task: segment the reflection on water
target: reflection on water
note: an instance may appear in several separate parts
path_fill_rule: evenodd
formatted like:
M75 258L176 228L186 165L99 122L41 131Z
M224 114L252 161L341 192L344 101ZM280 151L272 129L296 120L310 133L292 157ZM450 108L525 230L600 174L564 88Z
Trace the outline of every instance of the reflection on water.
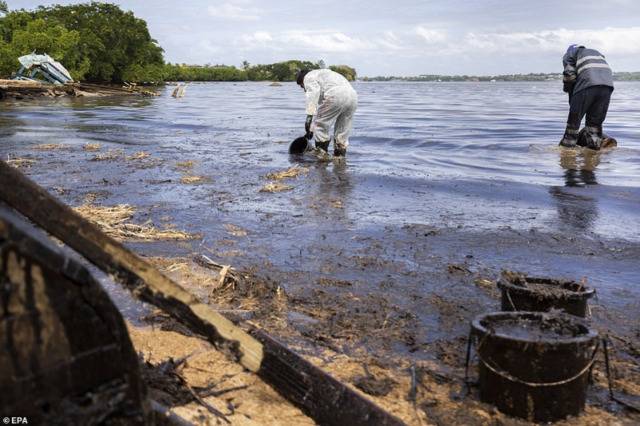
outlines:
M322 162L292 159L287 154L288 143L303 133L304 99L295 83L274 87L261 83L227 83L193 84L186 98L172 99L169 87L158 98L57 99L28 102L0 103L0 156L27 156L39 161L32 170L40 184L83 192L94 191L110 194L105 201L146 205L155 213L160 205L177 225L206 234L220 214L234 214L249 222L257 216L291 212L351 228L379 223L396 226L406 223L432 223L477 229L507 226L522 228L556 226L548 221L560 208L567 224L570 217L582 217L577 227L602 235L630 238L625 223L635 220L635 209L625 207L640 202L640 128L635 125L640 118L640 83L620 83L614 95L605 129L619 140L620 147L604 153L561 149L556 146L566 123L566 98L556 83L356 83L360 101L346 162ZM103 150L124 150L128 156L143 150L159 161L159 167L141 168L130 162L90 162L92 155L81 148L88 143L100 143ZM295 189L275 195L260 193L266 173L290 167L293 160L311 168L308 175L289 182ZM190 186L180 185L181 173L174 168L176 160L194 160L194 173L212 178L208 184ZM63 152L36 152L32 146L48 142L64 143L71 148ZM583 187L585 200L564 198L566 187ZM588 204L591 198L599 213L590 207L571 215L565 212ZM66 201L75 202L84 194L75 194Z
M590 185L594 185L598 183L596 177L596 168L600 163L600 159L602 152L595 151L587 149L563 149L560 153L560 166L564 169L565 185L571 187Z
M590 231L598 217L598 211L597 200L589 195L566 191L562 186L553 186L549 188L549 192L556 202L557 216L561 223L569 229L584 231ZM577 148L579 149L560 149L560 165L564 171L564 183L567 188L582 187L589 185L597 185L596 170L600 163L603 152Z
M590 231L598 217L598 211L597 200L591 197L564 191L563 187L550 187L549 192L556 202L557 216L561 223L571 230Z

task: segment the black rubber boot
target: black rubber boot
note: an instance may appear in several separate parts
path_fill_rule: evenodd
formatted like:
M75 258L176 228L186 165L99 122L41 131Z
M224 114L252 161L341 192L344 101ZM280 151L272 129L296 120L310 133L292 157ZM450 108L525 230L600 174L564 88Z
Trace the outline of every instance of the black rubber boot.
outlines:
M316 141L315 143L315 147L324 151L328 154L328 150L330 142L331 141L323 142Z
M334 147L334 156L337 157L342 157L346 156L346 148L338 147Z
M577 146L578 138L578 130L567 127L564 135L562 139L559 144L561 146L569 148L573 148Z
M602 131L602 127L595 127L587 126L585 129L585 147L591 149L596 150L600 150L602 143L603 135Z

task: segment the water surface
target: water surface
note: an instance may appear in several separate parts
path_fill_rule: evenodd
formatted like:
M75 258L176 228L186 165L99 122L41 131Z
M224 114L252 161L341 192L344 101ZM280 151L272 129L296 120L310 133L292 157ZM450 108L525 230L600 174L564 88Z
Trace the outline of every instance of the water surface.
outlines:
M286 155L288 143L304 132L304 92L293 83L275 87L262 83L222 83L190 84L183 99L170 98L171 87L161 90L159 98L66 99L7 102L0 104L0 156L27 156L38 161L27 173L71 204L80 204L88 192L98 193L102 204L129 203L138 207L137 220L169 224L204 236L189 246L173 244L131 244L145 254L177 255L205 251L237 266L258 266L283 280L292 292L310 286L319 275L354 281L353 293L378 293L419 315L427 326L438 316L415 297L434 292L451 296L451 283L458 280L446 271L449 263L465 263L473 273L497 274L501 268L514 268L530 273L577 279L586 276L602 295L603 303L623 317L625 309L635 309L640 291L638 262L640 187L640 83L617 83L604 131L618 139L620 147L606 152L558 149L557 144L563 134L568 105L559 82L523 83L354 83L360 100L346 162L309 163ZM144 150L160 162L147 168L131 161L91 162L94 153L81 150L85 143L102 143L102 150L123 149L127 155ZM309 174L289 182L295 189L277 194L260 192L267 174L294 165L310 167ZM197 186L181 184L176 161L197 160L193 174L208 176L210 182ZM34 151L34 144L59 143L70 145L71 150ZM232 223L249 231L247 237L233 237L223 225ZM478 296L466 286L455 294L481 298L486 307L496 303ZM381 285L389 281L397 283L393 289Z

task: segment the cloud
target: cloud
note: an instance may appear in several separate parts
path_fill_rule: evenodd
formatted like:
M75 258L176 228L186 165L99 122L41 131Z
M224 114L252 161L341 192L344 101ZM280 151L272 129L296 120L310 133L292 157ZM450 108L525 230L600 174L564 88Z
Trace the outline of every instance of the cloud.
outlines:
M372 44L359 38L349 36L341 32L327 32L317 31L313 32L307 31L290 31L284 33L281 37L284 42L296 46L320 52L350 52L366 50L372 47Z
M350 36L342 32L329 30L311 31L295 30L297 31L287 31L273 34L268 32L260 31L249 34L242 35L240 38L241 42L241 48L248 50L259 48L261 49L267 46L275 50L292 50L322 53L346 53L367 50L373 48L375 44L356 37Z
M251 34L246 34L242 36L243 42L247 45L253 45L258 44L263 45L273 41L273 37L269 32L263 31L258 31Z
M215 6L209 6L207 9L209 15L216 18L220 18L229 20L256 21L260 19L261 12L259 9L248 7L244 7L239 5L247 2L236 2L234 3L225 3Z
M384 32L382 36L374 38L374 43L379 46L384 50L397 51L402 50L406 48L401 38L398 37L394 32L389 30Z
M429 44L439 44L445 42L447 36L445 32L438 30L429 29L422 26L415 27L415 34L417 34L421 40Z
M503 52L508 53L541 52L563 52L567 46L573 43L583 44L603 51L604 54L629 54L640 53L640 27L634 27L620 28L609 27L604 29L592 30L573 30L561 29L532 32L488 33L467 33L462 41L462 45L489 53Z

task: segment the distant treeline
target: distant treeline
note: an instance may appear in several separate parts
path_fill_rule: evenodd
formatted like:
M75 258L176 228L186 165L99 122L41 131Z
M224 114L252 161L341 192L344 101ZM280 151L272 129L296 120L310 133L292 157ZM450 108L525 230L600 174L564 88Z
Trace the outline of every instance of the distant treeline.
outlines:
M266 65L251 65L246 61L241 68L223 65L207 66L168 64L164 61L163 50L150 35L146 22L112 4L95 2L65 6L55 5L48 7L41 6L34 10L8 10L6 2L0 0L0 77L8 77L20 67L17 57L34 52L47 54L59 61L68 69L75 80L102 82L159 82L171 80L192 81L235 81L260 80L293 81L298 69L307 68L312 69L324 67L322 61L315 63L304 61L289 61ZM356 70L345 65L329 67L341 73L351 80L356 79Z
M398 81L421 82L454 82L505 81L553 81L562 79L562 73L530 73L528 74L514 74L490 76L449 75L424 75L405 77L388 76L366 77L361 78L364 81ZM614 74L614 79L620 81L635 81L640 80L640 72L618 72Z
M259 65L251 65L245 61L241 69L233 66L219 65L207 65L203 66L179 64L166 64L164 70L163 79L167 81L294 81L297 71L301 69L316 69L325 67L324 63L320 61L315 63L307 61L292 60L273 64ZM346 65L329 66L329 68L344 75L348 80L353 81L357 78L356 70Z

